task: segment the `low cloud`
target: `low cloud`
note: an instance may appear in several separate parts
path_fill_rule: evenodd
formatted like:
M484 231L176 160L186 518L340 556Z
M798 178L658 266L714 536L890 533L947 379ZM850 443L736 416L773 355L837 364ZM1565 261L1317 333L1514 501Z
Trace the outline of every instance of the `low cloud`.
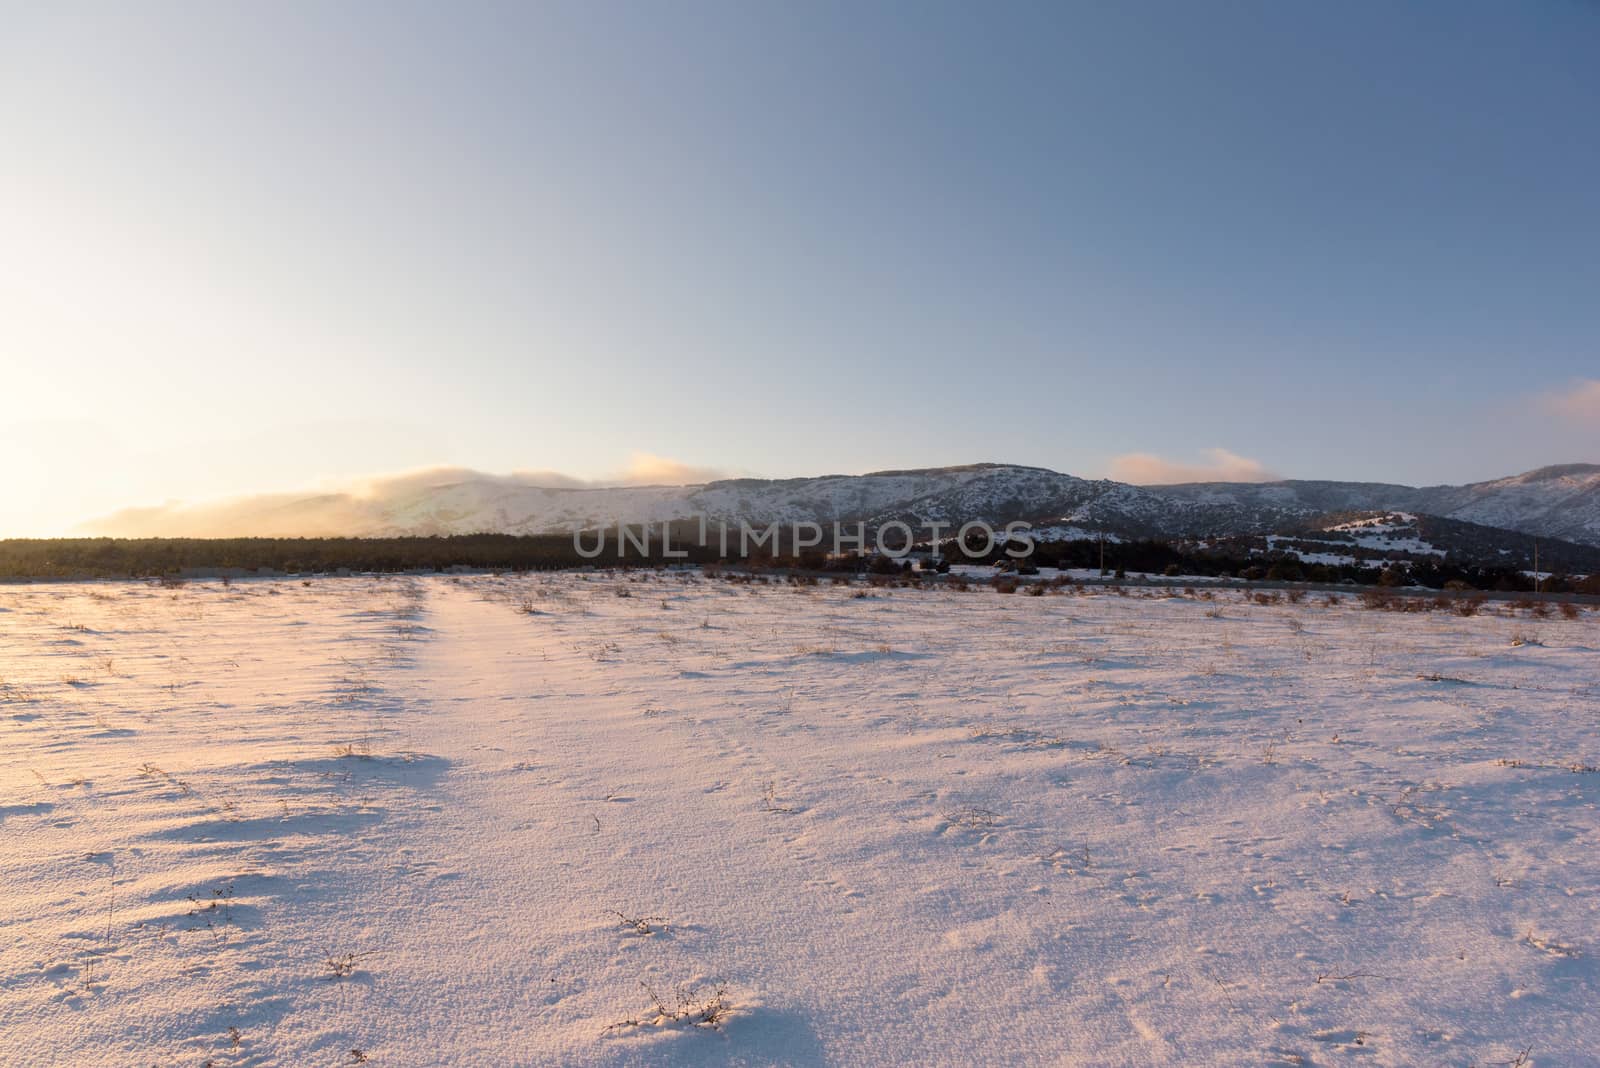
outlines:
M1238 455L1218 446L1204 451L1209 463L1183 463L1148 453L1131 453L1118 456L1112 461L1110 474L1113 479L1139 485L1160 485L1197 482L1264 482L1277 480L1280 476L1266 468L1260 461Z
M494 509L502 498L514 498L518 491L580 491L600 488L697 485L731 476L717 469L691 466L669 458L636 451L625 469L599 479L585 479L550 470L530 470L496 474L462 467L442 466L341 481L321 488L295 492L262 493L206 502L169 501L161 505L127 509L78 525L78 534L123 537L315 537L368 535L392 528L396 516L407 516L405 525L428 534L431 506L440 511L470 505ZM449 504L435 505L444 495L450 496Z
M601 485L695 485L732 477L730 472L718 469L691 466L672 459L642 452L633 452L629 466L611 481L602 481Z
M1544 406L1559 417L1578 423L1592 425L1600 422L1600 379L1580 379L1574 381L1565 389L1547 394L1543 398Z

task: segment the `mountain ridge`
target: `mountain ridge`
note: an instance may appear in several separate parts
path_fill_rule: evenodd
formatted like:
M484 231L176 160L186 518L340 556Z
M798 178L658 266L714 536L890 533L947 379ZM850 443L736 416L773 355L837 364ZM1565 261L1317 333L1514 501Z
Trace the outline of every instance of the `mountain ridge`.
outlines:
M870 527L894 521L959 523L978 519L997 524L1017 520L1139 537L1169 538L1265 534L1297 529L1321 515L1396 512L1435 516L1526 535L1600 546L1600 464L1564 463L1471 484L1416 487L1392 483L1296 479L1267 482L1208 482L1142 486L1105 479L1087 479L1037 466L987 463L776 479L734 478L677 486L550 486L458 471L442 472L437 483L419 475L397 480L393 489L362 493L277 494L217 504L129 510L85 525L84 533L124 536L390 536L403 534L564 533L618 524L655 524L704 516L711 522L864 522Z

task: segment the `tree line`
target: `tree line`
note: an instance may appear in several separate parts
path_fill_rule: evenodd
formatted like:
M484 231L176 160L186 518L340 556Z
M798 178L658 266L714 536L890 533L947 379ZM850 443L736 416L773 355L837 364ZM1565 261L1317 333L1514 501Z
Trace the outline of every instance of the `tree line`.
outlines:
M716 545L701 546L685 535L672 543L675 556L665 557L657 540L644 551L628 543L594 558L579 553L571 535L475 534L376 538L323 538L139 539L88 538L0 540L0 579L147 578L198 572L312 574L347 572L426 572L462 568L511 571L548 570L593 566L653 566L725 562ZM1099 570L1103 563L1107 574L1143 573L1335 584L1447 587L1520 592L1533 591L1535 582L1521 570L1439 560L1393 561L1384 566L1303 564L1289 556L1267 559L1248 553L1197 549L1159 540L1106 542L1077 540L1039 543L1023 562L1008 559L1003 543L983 557L970 558L953 543L944 546L944 556L961 562L1004 563L1026 572L1041 567ZM779 545L743 560L750 565L844 572L899 570L910 563L872 555L831 557L813 550L796 554L790 546ZM1582 577L1557 574L1544 579L1538 587L1547 592L1600 593L1600 573Z

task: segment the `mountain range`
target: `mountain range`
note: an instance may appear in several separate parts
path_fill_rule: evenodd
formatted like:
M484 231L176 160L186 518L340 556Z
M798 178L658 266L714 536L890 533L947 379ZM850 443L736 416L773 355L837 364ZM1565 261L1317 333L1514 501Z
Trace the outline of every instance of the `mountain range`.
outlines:
M704 516L712 522L865 522L868 528L890 521L954 523L980 519L997 525L1020 519L1063 536L1107 534L1125 538L1211 538L1256 535L1300 535L1364 516L1398 513L1451 521L1443 527L1476 531L1476 543L1494 543L1493 531L1521 547L1534 537L1600 547L1600 464L1565 464L1469 485L1418 487L1381 483L1304 480L1147 486L1081 478L1037 467L982 462L974 465L773 480L744 478L681 486L582 487L545 485L457 470L406 476L364 492L256 497L218 504L130 510L87 525L84 532L125 536L384 536L497 532L523 534L566 532L623 524L655 524Z

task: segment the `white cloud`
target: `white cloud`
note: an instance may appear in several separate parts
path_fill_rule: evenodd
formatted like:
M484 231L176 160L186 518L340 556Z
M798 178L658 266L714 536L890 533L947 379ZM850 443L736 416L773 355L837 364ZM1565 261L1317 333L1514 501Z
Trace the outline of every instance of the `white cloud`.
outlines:
M252 494L220 500L196 502L172 501L150 507L130 508L80 524L77 532L87 535L133 537L339 536L371 528L386 513L405 510L407 505L447 486L567 490L625 486L695 485L731 476L716 469L691 466L669 458L636 451L624 470L600 479L585 479L545 469L496 474L455 466L440 466L346 480L303 491Z
M1543 398L1546 407L1560 417L1579 423L1600 423L1600 379L1580 379L1574 381L1564 390L1547 394Z
M1209 463L1186 463L1173 461L1151 453L1130 453L1114 457L1111 467L1111 477L1116 480L1141 485L1157 485L1196 482L1264 482L1277 480L1280 476L1268 470L1260 461L1238 455L1221 447L1204 450Z
M600 480L600 485L694 485L731 477L729 472L718 469L691 466L672 459L642 452L634 452L625 471L609 480Z

